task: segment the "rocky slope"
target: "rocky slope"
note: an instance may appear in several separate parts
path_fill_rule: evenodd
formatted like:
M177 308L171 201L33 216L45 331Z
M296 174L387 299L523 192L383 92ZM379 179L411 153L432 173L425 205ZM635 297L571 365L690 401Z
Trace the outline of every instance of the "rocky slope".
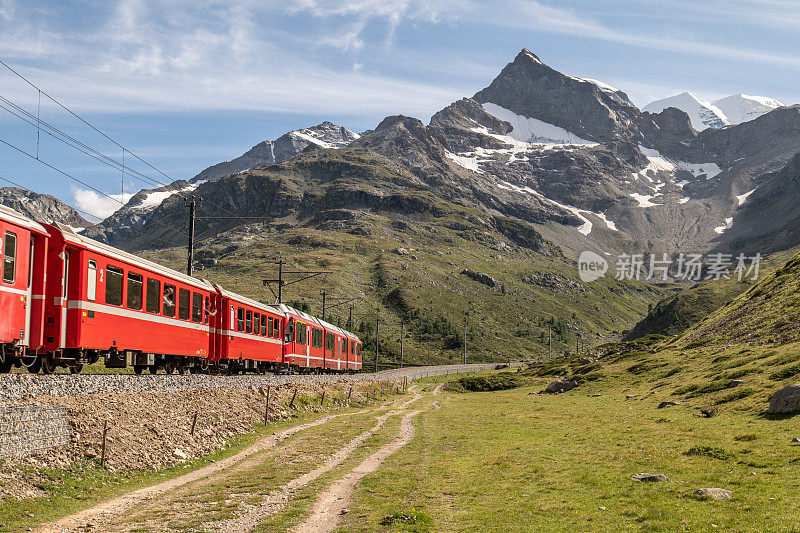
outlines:
M52 196L14 187L0 188L0 204L7 206L28 217L38 221L48 223L57 222L77 228L87 228L93 225L86 220L74 209Z

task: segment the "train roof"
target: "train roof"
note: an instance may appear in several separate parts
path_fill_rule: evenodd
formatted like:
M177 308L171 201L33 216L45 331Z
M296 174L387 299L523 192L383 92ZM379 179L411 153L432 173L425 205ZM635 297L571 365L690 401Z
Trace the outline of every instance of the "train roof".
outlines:
M49 236L49 233L44 226L33 220L23 215L17 211L6 206L0 205L0 216L6 218L15 224L29 229L37 233L44 235Z
M296 309L285 304L279 304L277 307L285 314L294 314L302 318L307 321L312 322L319 325L321 320L309 314L302 311Z
M77 245L96 252L111 256L142 267L161 274L190 285L207 290L214 290L214 285L204 279L195 278L116 248L81 235L75 232L71 227L58 223L51 225L61 232L66 242Z
M246 304L256 308L282 316L286 315L279 307L263 303L227 290L218 284L214 284L218 291L224 296Z

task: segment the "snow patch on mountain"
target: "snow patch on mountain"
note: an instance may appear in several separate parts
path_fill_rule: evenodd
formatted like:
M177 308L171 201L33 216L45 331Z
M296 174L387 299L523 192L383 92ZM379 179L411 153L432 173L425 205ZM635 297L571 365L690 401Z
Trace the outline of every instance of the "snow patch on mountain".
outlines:
M637 193L630 193L629 195L633 198L638 202L638 206L642 208L646 208L661 205L663 205L651 202L654 197L653 195L644 195Z
M738 124L752 120L779 107L783 107L784 104L774 99L766 97L738 94L715 100L711 103L722 111L730 124Z
M707 179L712 179L722 172L721 168L715 163L691 163L683 161L674 161L662 155L658 150L652 149L639 145L639 149L644 156L648 159L648 165L633 176L641 176L651 180L649 176L649 172L669 172L673 173L677 170L683 170L689 172L696 178L705 175ZM682 181L677 184L682 187L689 182Z
M619 231L613 221L609 220L604 213L598 213L568 205L561 203L549 198L529 187L521 187L499 179L497 186L499 189L534 195L542 200L572 213L584 223L576 229L583 235L589 235L593 228L593 223L584 215L594 215L603 221L610 230L615 231Z
M157 190L150 193L142 199L141 203L131 207L138 210L151 210L159 206L165 200L174 195L194 191L203 181L199 181L177 190Z
M665 109L671 107L679 109L685 112L689 115L692 126L695 130L700 131L710 127L716 128L720 128L729 124L724 112L712 103L703 101L687 91L683 93L663 99L652 102L644 107L643 111L654 113L659 113Z
M537 119L522 116L491 102L482 104L485 111L496 118L511 124L513 130L507 135L524 143L566 145L576 145L588 147L596 146L599 144L581 138L574 134L562 128Z
M479 162L478 158L474 156L470 156L469 153L464 153L465 155L460 155L445 151L445 156L452 161L462 167L475 172L480 173L484 172L479 168Z
M739 206L743 205L747 199L756 189L755 188L741 195L736 196L738 203Z
M715 227L714 230L716 233L721 234L725 232L726 230L731 228L733 224L733 218L731 217L727 217L729 218L725 218L725 225Z

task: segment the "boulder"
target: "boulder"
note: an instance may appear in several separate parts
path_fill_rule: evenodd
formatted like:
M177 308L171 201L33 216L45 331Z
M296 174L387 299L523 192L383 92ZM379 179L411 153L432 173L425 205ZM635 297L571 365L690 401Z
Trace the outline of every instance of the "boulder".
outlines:
M736 379L732 380L728 383L727 388L734 388L739 386L743 384L745 382L744 381L739 379Z
M187 454L181 450L180 449L176 449L173 453L174 456L179 459L183 460L187 460L188 458Z
M800 443L800 438L796 437L792 439L791 443Z
M556 394L565 392L573 389L578 386L578 382L571 378L562 379L556 380L547 386L545 390L546 393Z
M667 482L669 481L668 477L663 474L638 473L632 476L633 481L644 482Z
M696 490L693 494L701 497L706 496L711 498L717 500L731 499L732 495L731 491L725 489L717 488L703 488Z
M665 401L664 401L659 404L657 408L660 409L668 408L674 406L680 405L681 402Z
M770 398L770 402L767 414L790 414L800 412L800 384L793 384L785 387L775 392Z

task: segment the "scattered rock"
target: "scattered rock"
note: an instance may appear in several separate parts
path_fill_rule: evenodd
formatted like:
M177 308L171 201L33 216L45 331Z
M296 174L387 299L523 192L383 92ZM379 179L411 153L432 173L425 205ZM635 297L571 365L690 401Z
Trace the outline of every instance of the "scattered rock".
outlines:
M794 438L793 438L791 442L794 443L800 443L800 438L796 437Z
M667 482L669 481L668 477L663 474L638 473L632 476L633 481L644 482Z
M693 494L701 497L706 496L716 500L730 499L732 495L731 491L725 489L717 488L703 488L696 490Z
M734 388L744 384L744 381L739 379L736 379L732 380L728 383L727 388Z
M188 455L180 449L176 449L173 453L173 455L177 458L182 460L186 460L188 459Z
M711 418L717 415L718 411L717 407L711 406L713 407L700 408L700 412L702 417L707 418Z
M626 399L632 399L636 398L636 394L628 394L627 396L626 394Z
M578 386L578 382L571 378L566 378L564 379L557 380L548 385L544 392L552 394L557 394L565 392L573 389Z
M592 397L601 397L601 394L599 393L595 393L590 395Z
M474 271L467 269L461 271L461 275L462 274L491 288L496 288L499 286L499 282L492 277L484 273Z
M800 384L793 384L785 387L775 392L770 398L770 403L767 414L790 414L800 412Z
M343 508L340 512L341 515L345 515L351 511L347 508Z
M84 453L84 456L91 459L96 458L98 454L96 450L92 448L88 448Z
M680 405L681 402L666 401L663 401L658 405L657 409L662 409Z
M406 249L401 247L394 250L394 252L398 255L409 255L410 251Z

